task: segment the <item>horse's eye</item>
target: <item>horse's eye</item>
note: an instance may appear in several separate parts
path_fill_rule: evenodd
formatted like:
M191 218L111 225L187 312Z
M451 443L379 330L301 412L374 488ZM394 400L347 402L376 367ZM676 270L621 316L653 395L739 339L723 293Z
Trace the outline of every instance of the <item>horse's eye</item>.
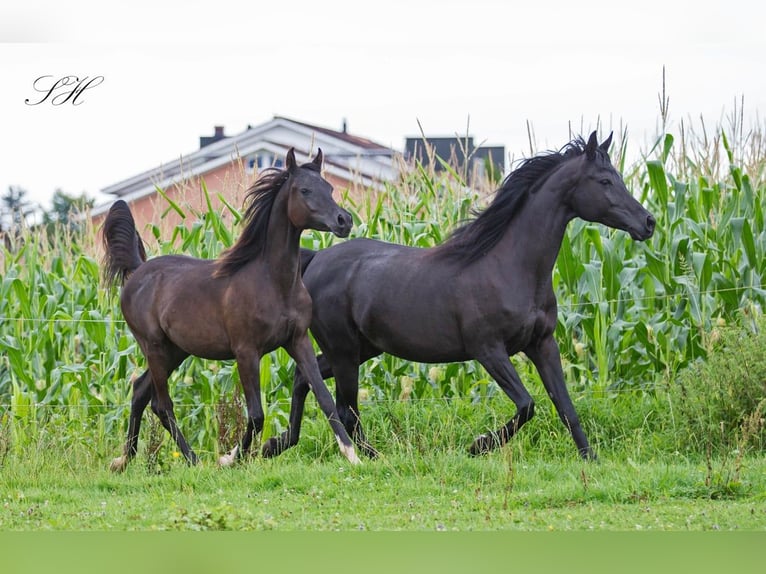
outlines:
M309 195L311 194L311 190L307 188L301 188L301 190L300 190L303 195Z
M611 180L607 178L603 178L598 182L602 185L607 186L612 185L612 181Z

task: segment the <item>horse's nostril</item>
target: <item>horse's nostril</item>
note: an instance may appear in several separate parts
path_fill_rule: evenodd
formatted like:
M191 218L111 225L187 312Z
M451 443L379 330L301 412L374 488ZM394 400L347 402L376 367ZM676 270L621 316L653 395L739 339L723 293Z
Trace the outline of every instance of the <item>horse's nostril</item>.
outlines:
M648 215L647 217L646 224L647 229L652 230L654 230L656 222L653 216L652 215Z

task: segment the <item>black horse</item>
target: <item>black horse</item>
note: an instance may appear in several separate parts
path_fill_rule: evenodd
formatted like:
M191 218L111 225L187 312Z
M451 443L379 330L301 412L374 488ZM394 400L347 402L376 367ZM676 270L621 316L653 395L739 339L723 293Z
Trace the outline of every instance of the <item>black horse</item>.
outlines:
M354 239L317 252L302 251L303 280L313 299L311 330L323 354L318 359L323 378L335 377L338 414L356 443L369 457L378 454L367 442L360 423L357 401L359 364L383 352L417 362L432 363L478 360L517 407L517 412L503 427L478 437L469 449L472 454L482 454L506 443L534 414L533 402L508 357L522 351L533 362L565 426L569 429L582 458L596 458L582 429L565 384L558 346L553 336L557 321L557 304L552 284L552 272L568 222L576 217L626 231L636 240L644 240L652 236L656 221L627 190L619 173L613 168L608 153L612 135L599 146L595 131L586 142L578 137L559 151L528 158L506 178L490 205L473 220L456 230L445 243L427 250L365 239ZM263 455L272 456L297 443L305 398L309 388L305 377L296 375L288 431L264 444Z
M353 464L359 461L348 433L340 421L330 393L322 380L307 332L311 317L311 300L300 277L299 246L301 231L308 228L330 232L345 238L353 225L350 214L334 203L331 185L321 177L322 154L320 149L313 162L298 166L292 148L287 154L285 170L266 170L248 192L249 203L244 217L245 227L237 243L217 260L204 260L175 255L161 256L148 261L127 203L118 200L111 208L102 229L106 252L104 274L108 282L122 282L121 306L123 315L147 360L148 369L133 381L133 392L127 440L123 455L113 460L110 468L119 473L136 454L141 417L148 403L190 463L198 461L176 423L166 380L188 355L219 360L236 358L247 407L248 425L240 444L218 461L226 466L248 451L254 435L260 433L265 420L260 396L259 363L262 356L282 345L294 359L307 384L311 385L334 431L342 452Z

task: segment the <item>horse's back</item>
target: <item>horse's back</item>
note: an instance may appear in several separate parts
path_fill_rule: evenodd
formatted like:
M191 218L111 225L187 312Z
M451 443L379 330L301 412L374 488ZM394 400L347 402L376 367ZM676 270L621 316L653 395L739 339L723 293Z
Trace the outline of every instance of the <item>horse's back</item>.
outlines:
M140 291L146 294L152 293L156 296L162 294L165 289L179 288L183 285L196 281L203 281L212 277L214 266L213 261L195 258L182 255L165 255L150 259L136 270L125 285L123 291L123 298L127 297L136 292Z
M318 291L341 291L350 297L356 290L360 296L373 294L422 271L422 261L425 250L366 238L357 238L317 251L305 269L303 280L313 299Z

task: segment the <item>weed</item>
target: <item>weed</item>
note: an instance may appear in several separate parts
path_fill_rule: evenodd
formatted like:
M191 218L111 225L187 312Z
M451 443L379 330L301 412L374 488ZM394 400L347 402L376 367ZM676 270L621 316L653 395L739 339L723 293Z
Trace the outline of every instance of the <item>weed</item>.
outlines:
M8 412L0 409L0 467L2 467L8 454L11 449L11 439L10 418Z
M216 409L216 418L218 433L218 453L228 453L236 446L243 436L247 425L243 400L240 393L234 392L228 399L217 404Z
M201 508L190 511L184 508L179 509L177 516L172 519L171 523L172 529L198 531L218 531L230 529L228 522L227 509L222 507L211 510L205 508Z
M706 452L711 451L727 453L733 450L742 451L751 448L761 451L766 443L766 435L763 422L763 410L766 399L766 359L762 353L766 345L766 317L761 317L756 321L754 330L749 327L721 327L717 342L706 361L696 363L680 374L676 382L670 385L668 392L673 405L673 413L679 449L702 449Z
M166 460L160 456L165 439L167 433L156 416L152 416L144 417L148 426L148 435L146 447L146 470L150 473L160 474L166 465Z

